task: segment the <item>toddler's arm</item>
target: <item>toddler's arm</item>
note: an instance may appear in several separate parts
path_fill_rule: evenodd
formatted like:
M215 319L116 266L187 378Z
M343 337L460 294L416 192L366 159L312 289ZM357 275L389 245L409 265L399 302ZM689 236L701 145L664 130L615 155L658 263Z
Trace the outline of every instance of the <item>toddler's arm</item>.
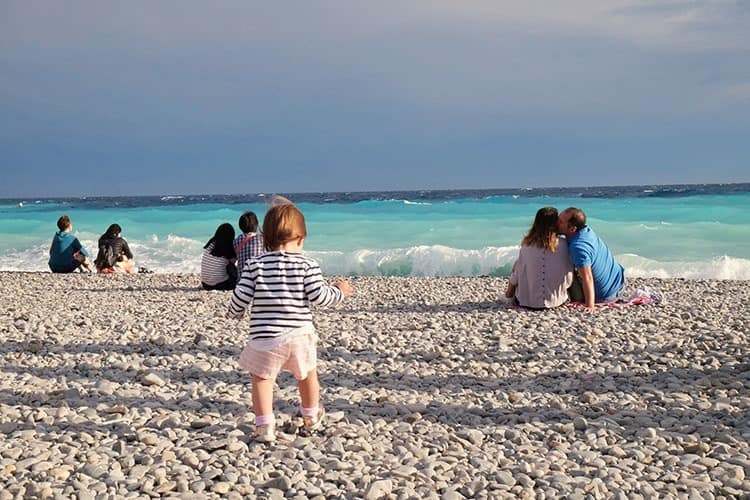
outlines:
M338 283L336 286L327 285L323 279L321 271L318 265L312 265L307 271L304 280L304 287L307 297L310 302L323 306L336 305L343 301L343 299L351 294L353 290L350 284L346 281Z
M254 296L255 286L256 268L252 266L248 266L242 271L242 275L235 288L227 312L228 317L235 319L239 319L243 317L246 309L252 301Z
M348 281L344 280L335 284L335 288L336 287L342 291L344 298L348 297L352 295L354 290L352 286Z

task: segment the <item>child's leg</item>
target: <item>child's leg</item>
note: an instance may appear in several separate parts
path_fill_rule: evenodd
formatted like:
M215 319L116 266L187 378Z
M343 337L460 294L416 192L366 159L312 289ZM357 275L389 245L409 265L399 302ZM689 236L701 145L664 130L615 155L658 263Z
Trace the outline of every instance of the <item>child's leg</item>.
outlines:
M275 441L275 417L273 413L273 391L274 379L271 378L267 379L253 375L252 393L253 407L255 414L255 423L256 427L253 436L256 441L267 443Z
M267 379L252 375L252 398L253 410L256 416L269 417L273 417L273 388L275 381L272 379Z
M299 387L301 399L301 411L305 428L309 430L317 429L321 424L324 413L323 408L319 406L319 384L316 370L311 370L305 379L299 381Z
M301 404L303 408L317 408L319 405L319 393L320 391L317 370L311 370L307 375L307 377L303 380L298 381L299 390L300 392Z

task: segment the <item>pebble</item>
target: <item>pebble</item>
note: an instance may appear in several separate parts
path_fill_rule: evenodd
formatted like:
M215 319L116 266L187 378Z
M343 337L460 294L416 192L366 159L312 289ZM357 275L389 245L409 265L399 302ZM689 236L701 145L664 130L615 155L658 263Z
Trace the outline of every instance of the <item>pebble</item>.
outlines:
M588 424L586 419L580 416L579 416L574 419L573 424L573 425L576 430L583 431L587 429L588 428Z
M165 381L155 373L150 372L142 376L141 381L143 385L150 386L163 386L165 383Z
M393 484L391 480L387 479L382 480L377 480L371 483L367 489L364 497L368 500L377 500L390 495L393 488Z
M211 488L211 491L220 495L225 494L229 492L231 488L231 484L227 482L218 482L214 484L213 484Z

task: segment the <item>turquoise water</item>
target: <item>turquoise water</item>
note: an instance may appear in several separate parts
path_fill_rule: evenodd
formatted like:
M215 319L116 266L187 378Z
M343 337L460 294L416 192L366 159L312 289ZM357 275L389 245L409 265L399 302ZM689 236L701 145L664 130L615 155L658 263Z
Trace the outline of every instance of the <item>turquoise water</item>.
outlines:
M578 206L587 212L590 226L604 239L631 276L750 279L750 193L622 197L581 197L572 192L537 196L501 195L472 198L413 193L412 197L390 198L386 192L355 202L327 201L302 201L297 203L307 218L309 236L305 242L305 252L319 260L326 274L409 275L423 276L507 274L518 250L518 244L531 223L537 209L543 206ZM97 239L110 223L119 223L135 254L137 264L161 272L198 272L202 246L221 222L235 224L244 210L254 210L261 218L266 209L262 198L248 196L245 201L215 202L166 199L146 202L134 197L123 202L111 199L48 201L26 200L21 208L14 199L0 203L0 270L47 270L47 253L57 218L66 212L73 221L75 234L92 253Z

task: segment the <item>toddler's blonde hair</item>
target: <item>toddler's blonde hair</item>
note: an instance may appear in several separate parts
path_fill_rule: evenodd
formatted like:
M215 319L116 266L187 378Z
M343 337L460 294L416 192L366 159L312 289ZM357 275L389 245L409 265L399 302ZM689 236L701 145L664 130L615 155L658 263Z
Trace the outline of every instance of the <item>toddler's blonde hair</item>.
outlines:
M289 200L280 196L275 196L271 201L271 207L265 215L263 225L263 235L265 248L268 252L277 250L286 243L299 238L305 238L307 234L305 220L301 211Z

